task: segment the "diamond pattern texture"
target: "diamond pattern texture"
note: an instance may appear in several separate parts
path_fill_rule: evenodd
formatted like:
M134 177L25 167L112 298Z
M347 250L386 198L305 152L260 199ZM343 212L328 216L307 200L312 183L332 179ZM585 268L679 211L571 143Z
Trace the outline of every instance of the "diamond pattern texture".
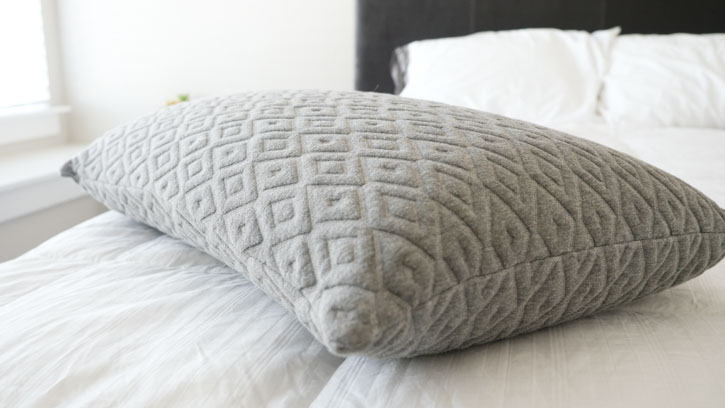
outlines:
M62 169L102 203L209 253L239 271L298 316L299 320L335 354L398 357L440 352L480 344L560 323L645 296L695 277L725 256L725 212L702 194L671 175L615 150L531 124L468 109L374 93L305 91L284 91L237 94L175 105L111 130Z

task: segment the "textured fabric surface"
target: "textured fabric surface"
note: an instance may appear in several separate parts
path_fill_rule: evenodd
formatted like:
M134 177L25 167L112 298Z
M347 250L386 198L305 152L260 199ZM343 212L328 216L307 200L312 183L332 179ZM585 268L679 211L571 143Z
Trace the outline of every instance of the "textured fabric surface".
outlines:
M725 255L725 214L715 203L673 176L619 152L542 127L476 111L379 94L343 92L287 91L251 93L179 104L110 131L64 167L64 171L103 203L198 247L240 271L287 308L333 353L382 357L403 356L438 352L482 343L549 326L626 302L671 286L698 275Z
M362 407L511 408L604 408L721 407L725 398L725 347L725 259L702 275L681 285L595 315L531 333L460 351L410 359L381 360L357 357L346 358L311 407ZM725 201L725 130L707 129L608 129L605 125L588 123L565 126L566 132L614 147L674 174L701 190L724 208Z

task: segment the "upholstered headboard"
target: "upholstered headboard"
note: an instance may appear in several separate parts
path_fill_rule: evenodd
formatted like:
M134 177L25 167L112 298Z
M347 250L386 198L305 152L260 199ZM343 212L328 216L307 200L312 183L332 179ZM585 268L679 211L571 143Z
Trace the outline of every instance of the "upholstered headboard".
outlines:
M623 33L660 33L689 32L694 33L725 32L725 0L483 0L357 0L356 89L366 91L393 92L393 85L390 75L389 63L393 50L397 47L416 40L464 35L478 31L511 29L531 27L551 27L565 29L595 30L621 25Z

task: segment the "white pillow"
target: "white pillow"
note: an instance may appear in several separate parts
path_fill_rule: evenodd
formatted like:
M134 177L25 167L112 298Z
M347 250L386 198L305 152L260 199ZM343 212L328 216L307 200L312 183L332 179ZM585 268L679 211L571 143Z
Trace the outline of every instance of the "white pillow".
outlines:
M417 41L408 45L407 83L400 96L438 101L544 124L584 119L596 115L597 100L608 61L609 48L619 32L619 27L590 34L584 31L566 31L555 29L527 29L478 33L462 37Z
M648 126L725 127L725 34L674 34L670 35L622 35L615 41L611 54L611 67L605 79L601 100L601 113L608 122Z

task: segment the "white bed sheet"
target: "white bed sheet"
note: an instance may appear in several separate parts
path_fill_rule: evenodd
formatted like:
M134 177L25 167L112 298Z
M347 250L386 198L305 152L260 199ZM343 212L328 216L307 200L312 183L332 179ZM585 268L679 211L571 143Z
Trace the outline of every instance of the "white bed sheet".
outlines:
M200 252L118 213L109 212L63 233L20 258L0 265L0 407L275 407L306 406L315 398L342 360L330 354L288 313L239 274Z
M519 337L448 354L404 360L341 359L329 354L287 313L238 274L198 251L116 213L108 213L63 233L20 258L0 265L0 406L32 406L242 406L391 407L408 406L473 407L725 407L725 262L687 283L616 310ZM596 123L583 125L560 125L561 129L638 156L685 179L725 207L725 130L689 129L617 130Z

